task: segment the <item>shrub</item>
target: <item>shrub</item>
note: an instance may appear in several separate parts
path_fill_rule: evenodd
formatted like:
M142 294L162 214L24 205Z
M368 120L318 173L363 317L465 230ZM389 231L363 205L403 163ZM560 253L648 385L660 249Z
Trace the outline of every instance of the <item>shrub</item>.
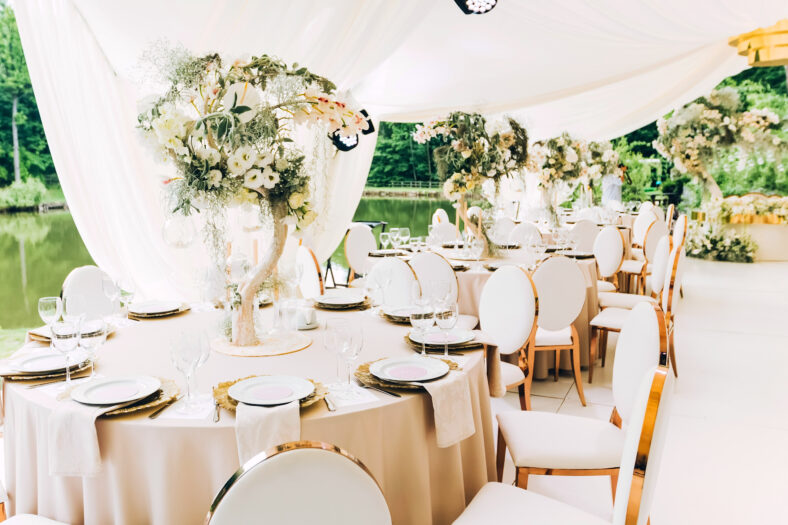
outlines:
M43 202L47 191L45 185L37 178L31 177L22 182L16 182L5 188L0 189L0 209L9 209L28 208L36 206Z
M693 224L689 229L686 245L686 254L692 257L732 262L744 262L749 263L753 262L757 246L748 235L725 228L715 222L706 224Z

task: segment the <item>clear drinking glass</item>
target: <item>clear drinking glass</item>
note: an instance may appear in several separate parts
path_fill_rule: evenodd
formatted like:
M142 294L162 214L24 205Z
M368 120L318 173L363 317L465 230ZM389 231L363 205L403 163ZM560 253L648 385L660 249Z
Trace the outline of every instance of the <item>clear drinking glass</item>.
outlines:
M435 320L438 327L442 330L444 341L444 357L448 357L448 348L449 332L456 326L458 319L458 306L456 302L444 302L435 310Z
M345 392L349 395L355 395L353 390L351 381L353 372L353 366L356 360L359 356L363 346L363 331L360 324L348 324L349 344L342 346L343 350L340 352L345 361L346 369L346 383L344 387Z
M323 336L324 347L335 354L337 363L337 384L342 386L342 379L341 365L343 355L347 352L347 348L352 344L352 338L349 323L346 319L334 319L326 321Z
M38 302L38 313L43 322L49 327L50 331L53 323L59 320L62 314L62 302L60 297L41 297Z
M113 279L107 275L104 275L102 279L102 289L104 294L107 298L113 305L113 309L117 308L120 297L120 289Z
M84 320L87 312L86 298L80 294L71 294L64 297L62 301L63 307L63 319L66 321L79 323Z
M391 242L391 237L389 232L381 232L379 236L380 244L383 250L387 249L389 245Z
M370 303L370 307L369 311L371 316L378 318L380 307L382 304L382 288L377 279L374 279L371 273L364 274L364 289Z
M392 245L393 249L398 249L400 245L401 240L400 239L400 228L390 228L389 232Z
M432 327L435 321L434 316L434 309L431 304L429 299L426 295L421 293L418 287L418 283L414 283L412 295L412 305L410 315L410 321L412 326L422 337L422 356L426 356L426 347L425 340L427 331Z
M90 377L93 378L96 356L98 351L106 341L108 329L107 323L101 319L87 320L83 322L83 333L81 333L79 345L86 351L91 367ZM90 327L90 332L85 331L88 326Z
M65 388L71 387L71 355L79 347L79 327L75 322L57 321L50 325L52 346L58 351L64 355L66 366L66 377Z
M402 227L400 228L399 229L399 238L402 245L407 245L411 237L411 235L410 231L408 227Z
M199 411L201 407L197 401L195 379L196 371L208 359L210 352L210 347L207 333L199 331L195 332L189 332L183 331L171 341L170 357L175 368L183 374L186 381L186 394L185 401L178 410L183 414L193 414Z

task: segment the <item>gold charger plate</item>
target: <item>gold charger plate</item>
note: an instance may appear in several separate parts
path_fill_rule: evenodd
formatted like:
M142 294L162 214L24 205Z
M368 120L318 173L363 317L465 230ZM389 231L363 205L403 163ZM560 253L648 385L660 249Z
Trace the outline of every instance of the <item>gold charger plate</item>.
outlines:
M253 375L229 381L221 382L213 389L213 396L220 406L231 412L235 412L237 404L235 400L230 397L228 391L231 386L241 381L255 377L267 376L271 374L262 374L258 375ZM326 397L329 392L327 388L320 382L309 378L305 378L313 384L315 388L313 393L300 401L300 408L306 408L320 401Z
M161 382L161 388L154 394L145 398L136 404L116 409L102 415L106 417L111 417L124 415L162 406L178 396L180 392L180 389L175 381L169 379L159 378Z
M448 351L459 351L483 349L484 344L475 340L474 340L459 344L448 344ZM427 351L438 351L443 352L445 348L443 344L427 343L426 342L425 347ZM421 343L417 343L411 340L407 333L404 337L407 344L412 348L421 351L422 345Z
M53 373L36 375L18 375L14 374L4 375L0 375L4 380L11 381L25 381L51 379L63 378L67 377L65 371ZM72 376L88 370L90 366L90 361L86 361L71 368L71 374Z
M154 314L134 314L130 312L128 314L128 318L138 320L156 319L169 317L179 315L183 313L187 312L191 309L190 306L183 304L178 310L174 311L160 313Z
M315 308L322 310L331 311L344 311L359 310L359 311L368 309L371 305L368 299L362 302L351 305L340 305L336 306L332 305L328 305L324 303L319 303L316 301L313 302Z
M424 390L422 386L412 384L391 382L379 379L369 372L370 365L385 358L376 360L361 364L353 374L361 383L372 386L376 386L388 389L398 389L412 391ZM440 359L448 365L450 370L461 370L458 364L452 360L444 359Z

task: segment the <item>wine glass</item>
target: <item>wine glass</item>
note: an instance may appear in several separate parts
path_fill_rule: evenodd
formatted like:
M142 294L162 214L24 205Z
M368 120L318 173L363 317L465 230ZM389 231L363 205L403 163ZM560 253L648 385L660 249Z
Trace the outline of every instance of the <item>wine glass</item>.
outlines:
M60 297L41 297L38 302L38 312L41 319L51 331L52 324L58 320L59 320L62 314L62 302Z
M201 331L193 332L183 331L171 341L170 357L175 368L183 374L186 381L186 387L187 391L185 401L178 411L183 414L196 414L201 408L195 394L196 386L194 381L197 369L208 359L210 352L210 347L207 333Z
M389 232L381 232L379 236L379 238L382 249L386 250L391 242L391 237Z
M436 323L443 333L444 343L444 357L448 357L448 348L449 332L456 326L458 319L458 306L456 302L452 302L444 301L435 312L435 317Z
M409 228L407 227L403 227L399 228L399 239L401 244L403 245L407 245L411 237L411 233Z
M323 338L324 346L335 354L337 362L337 385L343 388L342 382L341 361L343 354L347 352L347 347L352 344L352 338L349 326L349 322L345 319L326 320Z
M71 364L70 360L71 354L79 347L79 328L76 323L67 321L57 321L51 324L51 339L53 347L63 355L65 359L66 369L66 376L65 389L71 387Z
M400 228L391 228L389 232L392 246L395 250L399 248L401 240L400 237Z
M376 281L380 289L380 305L385 311L386 303L386 293L392 281L392 273L391 269L382 265L378 265L370 275L374 281Z
M78 323L82 322L85 318L87 311L87 304L85 296L73 293L64 296L62 300L63 310L63 319L66 321Z
M434 310L425 294L421 294L418 287L418 283L414 283L412 294L412 305L410 313L410 322L415 331L421 335L422 343L422 357L426 356L426 346L425 342L427 331L434 325Z
M369 272L364 275L363 281L365 293L369 300L371 306L369 310L371 316L376 318L379 314L380 307L382 304L382 297L383 291L380 282L374 278L372 274Z
M120 279L117 284L119 291L119 297L124 315L127 315L129 306L133 301L136 291L134 284L130 279Z
M343 346L340 352L345 361L346 369L346 383L343 389L347 395L355 396L352 386L351 379L353 371L353 364L360 354L363 344L363 330L359 324L349 324L348 327L349 343Z
M91 367L90 377L94 377L94 366L97 352L105 342L107 337L108 327L107 323L101 319L87 321L83 324L83 328L78 345L86 351ZM91 329L90 333L85 331L88 325Z
M471 236L468 242L469 251L469 255L475 262L474 271L479 271L480 267L480 258L484 250L484 244L482 240L475 237Z

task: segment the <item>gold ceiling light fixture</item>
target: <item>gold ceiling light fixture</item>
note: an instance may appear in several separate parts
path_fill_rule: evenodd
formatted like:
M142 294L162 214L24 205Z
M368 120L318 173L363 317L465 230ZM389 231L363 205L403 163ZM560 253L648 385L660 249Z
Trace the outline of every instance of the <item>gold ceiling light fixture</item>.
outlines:
M763 28L729 38L729 45L736 47L739 55L747 56L749 65L753 67L782 66L788 65L788 19L783 19L771 26Z

